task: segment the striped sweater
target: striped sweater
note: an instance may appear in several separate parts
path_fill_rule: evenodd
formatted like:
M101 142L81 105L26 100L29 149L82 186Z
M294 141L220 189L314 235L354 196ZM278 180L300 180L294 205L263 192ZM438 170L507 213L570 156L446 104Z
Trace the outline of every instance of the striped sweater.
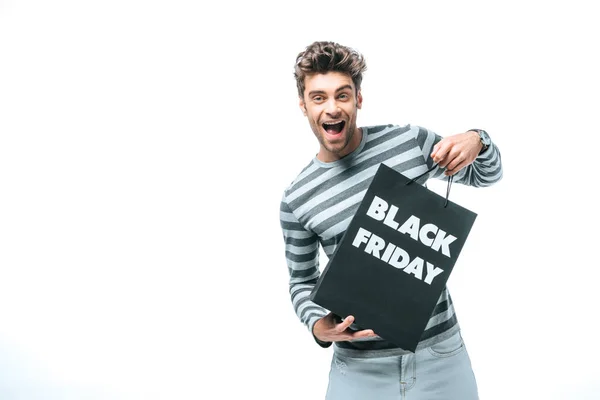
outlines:
M410 178L414 178L424 173L434 165L430 154L434 145L441 140L440 136L422 127L385 125L362 128L363 135L360 145L356 150L339 160L326 163L314 158L285 190L281 201L280 219L285 245L285 254L288 266L291 301L297 315L311 332L316 321L329 312L308 299L319 277L319 245L329 258L333 255L363 198L379 164L383 163ZM462 169L454 177L452 181L476 187L488 186L502 179L501 155L493 142L486 151L478 156L472 164ZM445 288L440 297L417 348L428 347L449 337L460 330L449 291ZM402 354L406 352L380 337L343 342L335 342L336 347L357 354ZM437 168L418 180L423 185L429 177L444 179L443 169ZM317 341L325 348L331 344Z

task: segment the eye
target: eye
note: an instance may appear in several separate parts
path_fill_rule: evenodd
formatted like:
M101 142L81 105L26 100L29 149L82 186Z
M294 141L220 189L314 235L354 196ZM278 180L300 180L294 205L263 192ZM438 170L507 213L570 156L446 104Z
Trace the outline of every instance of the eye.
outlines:
M348 100L350 98L348 94L344 93L341 94L337 97L342 100Z
M315 96L311 99L316 103L320 103L324 101L324 97L322 96Z

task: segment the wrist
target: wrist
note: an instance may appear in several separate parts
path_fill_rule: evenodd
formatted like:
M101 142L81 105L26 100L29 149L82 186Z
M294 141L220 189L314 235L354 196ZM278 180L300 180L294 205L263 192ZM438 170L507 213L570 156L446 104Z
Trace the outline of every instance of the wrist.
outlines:
M477 135L479 142L480 145L478 155L480 155L487 151L490 145L491 145L491 141L486 131L481 129L471 129L467 132L472 132L476 135Z

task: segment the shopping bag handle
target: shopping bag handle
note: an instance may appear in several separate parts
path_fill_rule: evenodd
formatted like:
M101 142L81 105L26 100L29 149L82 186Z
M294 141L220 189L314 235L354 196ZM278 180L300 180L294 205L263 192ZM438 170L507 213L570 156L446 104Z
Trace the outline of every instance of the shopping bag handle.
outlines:
M448 182L446 195L445 200L444 208L446 208L448 204L448 201L451 185L453 181L453 175L449 175L451 176L448 176ZM405 184L408 185L414 182L418 179L434 170L438 165L439 164L434 164L429 170L422 174L412 179L408 182Z

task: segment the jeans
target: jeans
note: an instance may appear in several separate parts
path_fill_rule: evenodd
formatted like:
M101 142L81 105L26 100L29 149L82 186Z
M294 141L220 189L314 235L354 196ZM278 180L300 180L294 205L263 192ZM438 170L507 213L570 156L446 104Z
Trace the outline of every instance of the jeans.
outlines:
M469 357L461 336L458 332L446 340L427 348L422 348L413 353L404 355L372 358L354 358L334 352L332 361L326 400L405 400L478 400L478 395L476 382Z

